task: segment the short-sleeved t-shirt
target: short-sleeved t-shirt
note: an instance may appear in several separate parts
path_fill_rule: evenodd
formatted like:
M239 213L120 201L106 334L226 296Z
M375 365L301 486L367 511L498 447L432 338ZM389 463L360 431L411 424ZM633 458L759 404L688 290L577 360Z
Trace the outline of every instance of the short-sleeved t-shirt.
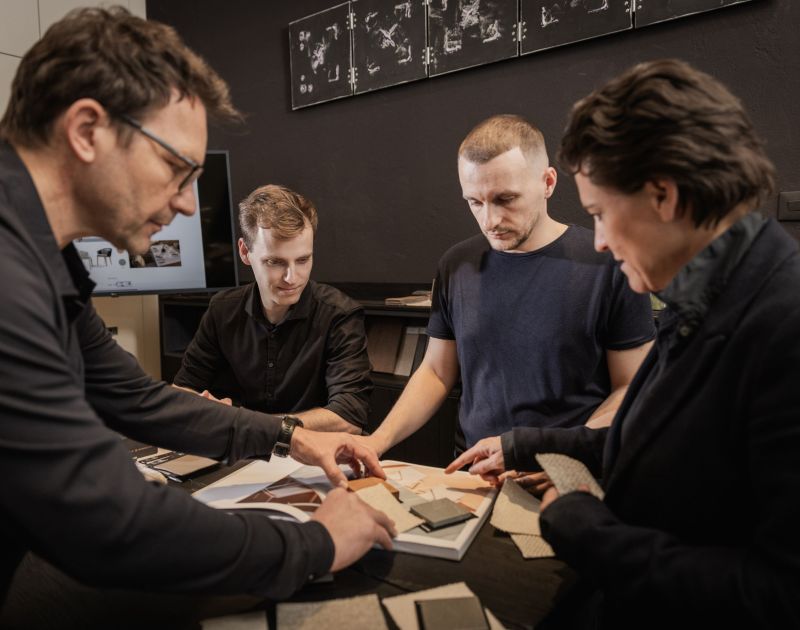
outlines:
M559 238L539 250L525 253L510 253L493 250L482 234L455 245L440 260L428 333L431 337L456 341L462 386L459 418L468 448L483 437L499 435L517 426L568 427L583 424L611 391L605 351L634 348L652 339L655 333L649 297L634 293L610 255L594 251L592 231L571 225Z

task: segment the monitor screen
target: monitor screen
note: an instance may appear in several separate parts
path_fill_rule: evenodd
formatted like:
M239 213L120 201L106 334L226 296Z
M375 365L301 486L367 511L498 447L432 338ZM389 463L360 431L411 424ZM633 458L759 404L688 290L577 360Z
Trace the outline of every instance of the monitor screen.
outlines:
M228 160L227 151L208 151L203 172L194 185L198 211L190 217L179 215L153 237L148 251L137 255L118 250L110 243L100 238L92 237L77 239L74 243L85 266L96 285L94 295L137 293L198 292L236 286L238 281Z

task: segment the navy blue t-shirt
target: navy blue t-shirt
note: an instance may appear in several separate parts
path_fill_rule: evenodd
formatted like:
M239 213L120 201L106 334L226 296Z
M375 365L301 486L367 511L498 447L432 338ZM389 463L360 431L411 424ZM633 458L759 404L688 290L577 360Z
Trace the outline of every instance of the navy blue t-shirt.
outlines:
M499 435L517 426L566 427L583 424L611 391L605 351L633 348L653 339L655 333L649 297L634 293L610 255L595 252L591 230L570 225L561 237L541 249L524 254L494 251L482 234L455 245L440 260L428 333L433 338L456 340L462 385L459 419L468 447L484 437Z

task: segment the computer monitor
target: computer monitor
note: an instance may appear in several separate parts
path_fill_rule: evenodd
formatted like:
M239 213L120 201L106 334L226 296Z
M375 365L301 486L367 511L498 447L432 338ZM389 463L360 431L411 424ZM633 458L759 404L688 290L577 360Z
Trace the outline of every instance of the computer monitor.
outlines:
M147 252L137 255L118 250L110 243L100 238L93 237L78 239L74 243L84 264L96 285L94 295L194 292L208 292L237 285L238 277L228 157L227 151L209 151L206 155L203 173L194 185L198 210L190 217L178 214L173 222L155 235Z

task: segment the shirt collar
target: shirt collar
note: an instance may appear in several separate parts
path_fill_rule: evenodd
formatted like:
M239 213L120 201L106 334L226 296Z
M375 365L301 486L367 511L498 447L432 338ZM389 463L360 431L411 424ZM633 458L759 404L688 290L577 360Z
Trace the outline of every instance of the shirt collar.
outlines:
M11 146L4 141L0 141L0 171L3 175L3 183L14 215L28 233L37 251L51 272L56 288L67 305L77 302L76 307L81 308L88 300L95 285L81 261L77 252L71 242L63 251L59 249L40 198L31 177L24 164Z
M684 337L689 336L702 322L715 299L725 287L733 271L749 249L758 234L766 223L766 218L754 212L746 215L713 241L684 266L666 288L656 294L675 313L679 334Z
M300 298L296 304L292 305L283 320L276 326L288 321L293 320L306 319L311 315L313 299L313 281L309 281L301 294ZM248 315L256 320L264 322L269 326L273 326L267 319L265 315L261 300L260 293L257 283L253 282L250 288L250 295L245 304L245 310Z

